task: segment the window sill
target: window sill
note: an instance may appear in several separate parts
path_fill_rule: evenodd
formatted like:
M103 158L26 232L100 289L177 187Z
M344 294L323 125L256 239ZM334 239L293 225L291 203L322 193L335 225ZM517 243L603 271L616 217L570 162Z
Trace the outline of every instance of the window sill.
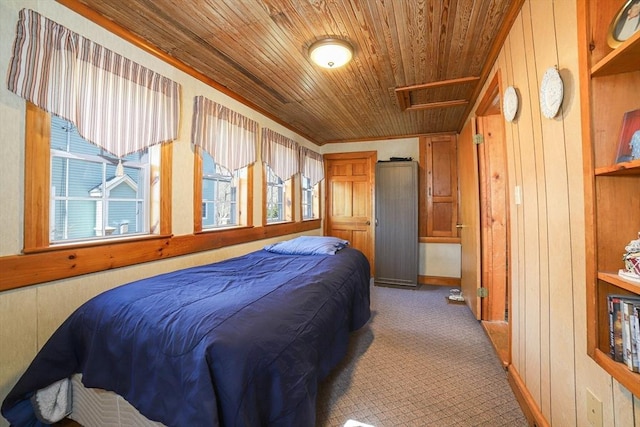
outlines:
M120 237L116 237L107 239L88 241L65 243L60 243L52 244L51 246L42 248L25 248L23 251L24 254L35 254L44 252L48 253L56 251L79 249L102 246L124 244L135 242L139 242L151 240L160 240L172 238L172 234L160 235L153 234L155 235L136 235Z
M193 233L197 235L201 234L216 233L221 233L227 231L234 231L255 228L252 226L238 225L240 226L214 227L216 228L206 228L199 231Z
M23 254L0 257L0 292L8 290L97 272L185 255L271 238L318 229L321 225L320 220L314 221L281 223L273 224L268 227L247 227L224 230L214 233L202 233L186 235L145 236L144 238L111 240L90 245L68 245L32 250Z

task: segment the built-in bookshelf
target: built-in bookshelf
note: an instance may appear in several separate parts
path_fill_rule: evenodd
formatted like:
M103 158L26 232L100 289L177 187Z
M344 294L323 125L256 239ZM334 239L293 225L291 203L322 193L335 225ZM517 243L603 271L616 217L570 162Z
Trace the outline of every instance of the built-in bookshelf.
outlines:
M585 221L586 236L587 340L587 352L602 368L636 396L640 398L640 374L633 372L626 364L611 357L611 333L608 297L613 294L637 298L640 294L640 283L621 277L617 272L624 267L623 258L626 244L637 238L640 231L640 159L620 161L619 154L624 113L640 109L640 30L614 48L607 41L611 24L627 2L604 0L579 0L578 5L580 72L580 97L582 105L583 144L586 212Z

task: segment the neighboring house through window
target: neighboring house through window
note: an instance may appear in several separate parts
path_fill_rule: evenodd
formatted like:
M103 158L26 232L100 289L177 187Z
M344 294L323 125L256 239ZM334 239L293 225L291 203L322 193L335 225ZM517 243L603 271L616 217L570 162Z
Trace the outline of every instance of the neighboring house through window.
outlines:
M268 165L266 165L266 219L267 223L281 222L286 221L292 221L293 216L292 209L291 191L293 178L285 181L278 177Z
M319 198L320 184L311 185L311 179L303 175L301 177L302 203L302 220L315 219L320 217L319 210Z
M212 157L205 151L201 149L202 161L202 229L246 225L245 217L246 207L246 196L247 176L247 167L242 168L231 174L227 169L216 163Z
M71 123L52 115L50 148L51 162L50 242L55 243L132 234L147 234L149 230L149 192L150 160L148 149L119 159L108 153L99 147L84 140Z

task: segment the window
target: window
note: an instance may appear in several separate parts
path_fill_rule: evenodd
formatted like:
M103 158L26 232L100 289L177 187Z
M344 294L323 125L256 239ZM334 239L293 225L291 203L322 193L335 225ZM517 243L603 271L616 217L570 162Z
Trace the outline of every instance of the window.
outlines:
M149 149L127 156L120 160L99 147L84 140L71 123L53 115L51 122L50 154L51 158L50 221L49 230L51 243L59 243L133 234L149 234L149 190L150 162Z
M293 178L284 181L278 177L268 165L266 165L266 222L271 223L287 221L293 221L292 208L291 191Z
M247 194L246 190L247 184L247 167L242 168L232 174L225 168L217 164L212 157L205 150L200 150L202 157L202 229L246 225L243 214L246 210L246 204L247 198L242 196Z
M320 184L318 183L311 187L311 179L302 175L301 178L302 200L302 218L303 220L319 218L319 192Z
M25 252L60 244L98 241L127 236L170 233L170 208L166 204L171 190L170 173L170 144L158 145L137 153L119 159L97 146L89 143L81 137L72 123L47 113L29 102L27 110L27 124L25 171ZM163 168L167 169L164 175L160 173Z

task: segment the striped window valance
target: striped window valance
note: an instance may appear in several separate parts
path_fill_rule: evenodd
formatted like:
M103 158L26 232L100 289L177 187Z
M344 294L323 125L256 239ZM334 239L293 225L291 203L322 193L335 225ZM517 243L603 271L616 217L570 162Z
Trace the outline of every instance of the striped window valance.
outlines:
M8 89L48 112L59 116L75 124L82 137L119 157L142 150L150 146L177 138L179 111L179 84L83 37L31 10L22 9L19 14L15 41L7 79Z
M194 108L192 128L192 143L208 152L213 158L215 162L232 172L255 162L258 127L258 123L232 110L202 96L195 96L194 101Z
M313 186L324 178L324 164L322 155L305 147L300 146L300 163L302 175L310 179L311 186Z
M262 159L273 171L278 177L284 181L288 180L294 175L300 172L299 163L299 146L295 141L267 128L262 128Z

